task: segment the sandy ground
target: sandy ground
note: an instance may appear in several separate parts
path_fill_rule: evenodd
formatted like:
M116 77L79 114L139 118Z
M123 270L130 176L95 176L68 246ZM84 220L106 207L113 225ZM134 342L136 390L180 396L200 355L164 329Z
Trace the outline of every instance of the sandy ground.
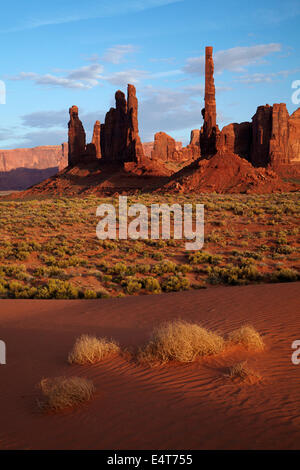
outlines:
M0 300L0 338L7 343L7 365L0 365L0 449L262 449L294 449L300 447L300 367L291 363L291 343L300 337L300 283L236 287L226 287L161 295L85 301L60 301ZM195 320L224 334L245 323L251 323L264 337L267 347L266 352L252 353L238 349L188 365L170 365L152 369L138 366L124 358L114 358L93 366L67 365L67 355L78 335L85 333L115 337L124 347L136 347L147 340L153 326L162 321L180 317L189 320ZM97 390L95 398L83 407L57 415L40 412L36 404L38 393L35 387L42 377L60 376L79 375L93 380ZM255 384L236 382L224 377L226 367L247 358L249 365L262 375L262 381Z

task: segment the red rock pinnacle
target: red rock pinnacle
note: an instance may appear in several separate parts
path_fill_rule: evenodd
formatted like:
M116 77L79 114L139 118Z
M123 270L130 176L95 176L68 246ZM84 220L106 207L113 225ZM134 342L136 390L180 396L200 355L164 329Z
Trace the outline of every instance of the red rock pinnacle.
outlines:
M95 123L93 131L92 143L95 147L96 158L101 158L101 140L100 136L101 132L101 126L100 121L97 120Z
M70 119L68 126L68 142L69 146L68 159L68 164L73 165L77 163L85 154L86 148L86 135L82 123L79 118L78 113L78 106L73 106L69 109Z
M216 103L215 99L214 70L214 66L212 54L213 54L213 48L209 45L205 50L205 107L202 111L204 122L201 132L200 143L201 141L201 152L202 156L207 156L212 155L216 153L216 135L219 131L218 127L216 124Z
M139 136L138 121L138 101L136 95L136 90L134 86L128 83L127 94L127 101L128 125L127 148L127 161L135 161L140 163L145 159L143 147Z
M214 71L214 66L212 54L213 54L213 48L209 46L205 49L206 54L205 57L205 120L207 132L210 134L216 126L216 107L215 94L214 75L213 77Z

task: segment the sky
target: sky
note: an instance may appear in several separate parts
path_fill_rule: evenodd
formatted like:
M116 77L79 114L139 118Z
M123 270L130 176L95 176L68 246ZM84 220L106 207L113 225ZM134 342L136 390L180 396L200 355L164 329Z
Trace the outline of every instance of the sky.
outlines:
M204 58L205 46L214 46L217 121L220 128L232 122L250 121L258 105L286 102L290 114L299 107L292 102L292 82L300 79L299 27L300 0L267 0L237 1L233 0L208 2L197 0L55 0L49 2L16 0L12 2L1 2L0 38L1 42L0 97L0 148L4 149L58 144L67 141L68 108L76 104L89 141L95 120L104 121L106 112L114 105L114 94L118 88L126 93L127 83L136 85L139 102L139 130L143 142L152 141L155 132L163 131L187 145L191 130L202 126L201 110L204 105Z

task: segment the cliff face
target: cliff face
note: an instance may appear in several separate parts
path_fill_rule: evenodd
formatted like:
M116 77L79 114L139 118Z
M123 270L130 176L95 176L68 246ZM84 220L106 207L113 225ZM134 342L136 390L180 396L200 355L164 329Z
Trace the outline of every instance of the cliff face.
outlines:
M276 103L272 106L268 105L258 107L256 112L252 119L252 123L248 122L230 124L224 127L217 137L216 146L218 151L226 151L234 153L248 160L256 167L265 167L269 166L275 169L283 166L300 163L300 107L290 117L285 103Z
M288 152L289 162L293 164L294 163L300 163L300 107L289 117L289 133L288 148Z
M275 168L282 165L294 164L300 162L300 107L290 117L285 103L276 103L272 106L267 105L258 107L256 114L253 116L252 129L251 163L255 166L265 166L269 165Z
M5 150L0 150L0 190L20 189L25 189L32 185L37 183L53 175L67 166L68 162L68 144L66 143L56 146L43 146L32 148Z
M250 122L244 122L239 124L235 123L232 123L224 127L220 133L217 137L217 147L218 151L228 150L229 153L233 153L238 155L248 160L250 159L250 155L252 135L252 126Z
M272 130L272 107L268 105L264 106L259 106L255 114L252 119L252 133L251 158L251 163L255 166L265 166L270 163L269 156L270 142Z
M44 169L56 167L60 170L67 166L68 150L67 150L69 144L65 143L57 146L41 146L33 148L29 148L8 150L0 150L0 172L5 172L17 169L17 168L40 169Z
M285 103L275 104L274 103L272 113L272 127L270 143L269 152L269 160L271 165L275 166L279 164L284 164L289 163L288 147L289 135L289 115Z

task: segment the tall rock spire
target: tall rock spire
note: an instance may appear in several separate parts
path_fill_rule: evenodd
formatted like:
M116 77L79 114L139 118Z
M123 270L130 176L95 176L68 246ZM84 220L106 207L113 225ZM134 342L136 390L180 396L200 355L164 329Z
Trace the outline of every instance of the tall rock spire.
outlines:
M216 126L216 104L215 97L214 72L213 51L213 47L209 46L205 50L205 121L207 128L207 130L210 134Z
M77 163L85 154L86 150L86 135L82 123L79 118L78 113L78 106L73 106L69 109L70 119L68 126L68 144L69 148L68 153L68 164L73 165Z
M207 46L205 50L205 108L201 111L204 119L204 123L201 129L200 143L201 145L201 152L202 156L208 156L216 153L216 135L219 131L216 121L216 105L215 96L214 73L213 51L213 47Z
M126 157L128 161L135 161L140 163L145 159L143 147L139 136L138 121L138 101L136 95L136 90L134 86L128 83L127 94L128 122L127 148L127 157Z
M95 123L93 131L92 144L94 145L95 151L95 155L97 159L101 158L101 125L99 120L98 119Z

